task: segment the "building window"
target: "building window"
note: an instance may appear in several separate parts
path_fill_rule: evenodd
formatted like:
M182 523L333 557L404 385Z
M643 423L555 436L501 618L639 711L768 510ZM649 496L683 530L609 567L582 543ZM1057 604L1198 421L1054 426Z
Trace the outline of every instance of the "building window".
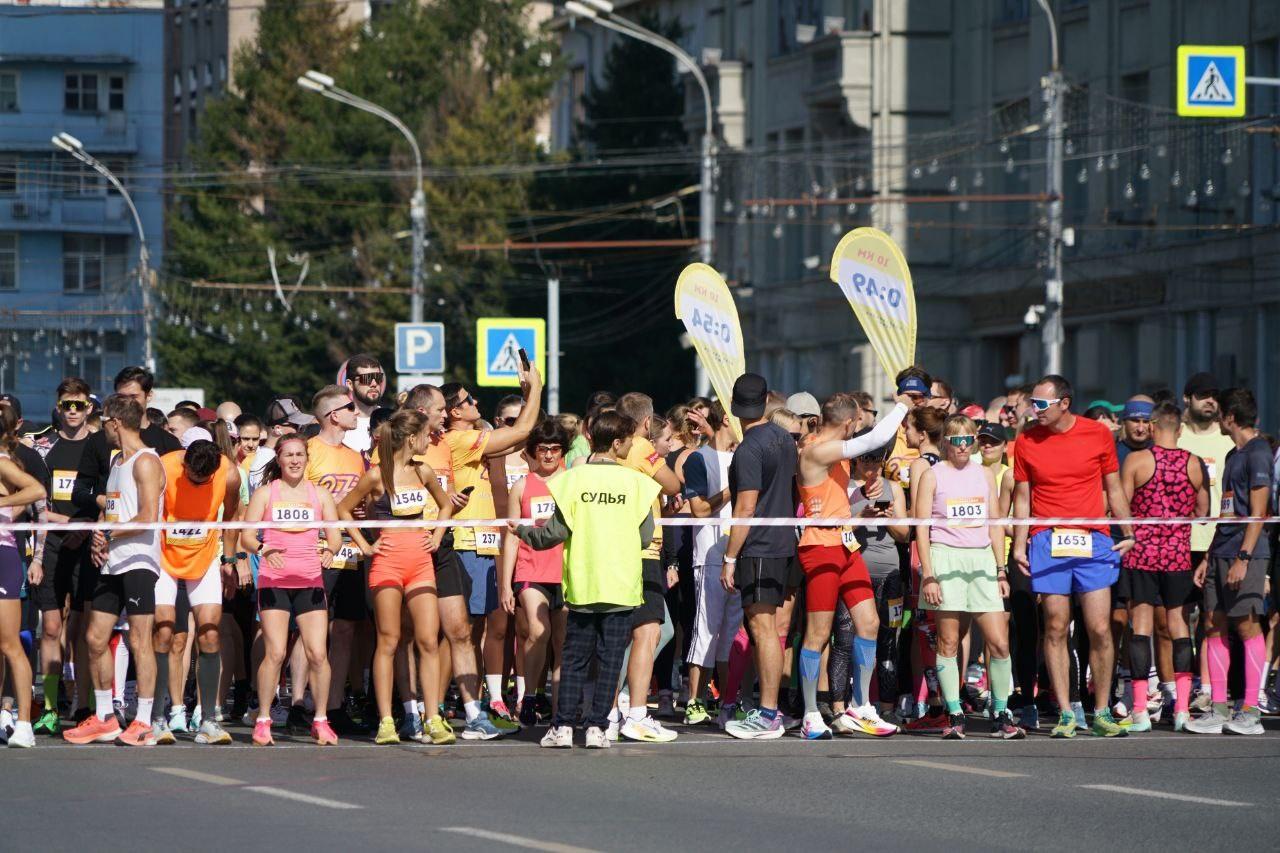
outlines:
M108 78L108 110L113 111L123 111L125 107L125 79L123 75L110 75Z
M18 358L13 352L0 353L0 393L16 391Z
M18 235L14 234L0 234L0 291L17 290Z
M8 196L17 194L18 184L18 175L21 165L18 156L13 154L0 154L0 196Z
M18 112L18 74L10 72L2 72L0 76L0 112Z
M187 72L189 93L194 96L198 90L198 78L197 71L195 66L190 66Z
M96 293L101 291L102 285L104 261L104 238L98 235L63 234L63 263L64 293Z
M219 58L218 65L218 78L219 82L225 84L227 79L227 64L225 56Z
M203 68L203 81L206 88L213 88L213 79L212 64L209 62L205 62Z
M180 73L174 72L172 79L172 107L174 112L177 113L181 111L182 91L182 81Z
M65 77L64 100L64 110L70 112L97 112L99 107L98 103L98 75L90 73L67 73Z
M86 355L84 350L65 356L63 360L63 376L77 376L83 379L93 388L100 388L104 385L103 381L102 358L95 355Z

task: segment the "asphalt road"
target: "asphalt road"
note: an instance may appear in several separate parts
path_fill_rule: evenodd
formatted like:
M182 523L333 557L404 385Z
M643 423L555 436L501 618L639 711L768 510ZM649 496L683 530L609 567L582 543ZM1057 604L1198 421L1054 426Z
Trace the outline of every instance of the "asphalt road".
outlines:
M279 734L274 749L253 748L246 728L233 728L234 746L198 747L188 740L151 750L107 746L73 747L43 738L36 750L0 752L6 792L1 850L398 850L669 850L756 849L1071 850L1132 848L1136 830L1146 844L1209 849L1274 849L1280 820L1280 720L1268 718L1264 737L1176 735L1167 730L1110 741L1082 735L1065 742L1038 735L1019 742L992 741L972 730L985 731L985 722L971 720L971 737L959 743L922 736L806 742L790 736L773 742L737 742L712 729L686 730L674 744L616 744L608 751L541 751L532 735L499 742L381 747L354 738L326 750Z

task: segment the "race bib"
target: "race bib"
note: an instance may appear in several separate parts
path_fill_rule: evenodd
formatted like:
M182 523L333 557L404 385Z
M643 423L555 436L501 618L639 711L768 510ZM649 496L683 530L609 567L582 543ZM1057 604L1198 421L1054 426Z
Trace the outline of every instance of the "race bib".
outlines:
M530 500L530 507L531 517L535 520L544 520L553 516L557 505L552 497L543 497L541 498L534 498Z
M500 534L497 530L485 529L475 531L476 553L480 555L496 556L500 550Z
M426 489L420 487L408 489L398 490L391 495L390 502L393 516L401 517L416 516L422 515L426 505Z
M1088 558L1093 556L1093 545L1091 532L1086 530L1067 528L1054 528L1051 532L1051 538L1050 553L1053 558Z
M902 620L904 611L903 600L900 596L899 598L888 599L887 603L887 607L889 619L889 627L894 628L900 628L902 624Z
M948 527L960 527L969 528L980 527L987 517L986 504L986 499L981 497L971 497L967 498L950 498L946 500L946 522Z
M344 536L342 544L334 556L329 568L337 570L353 569L357 568L361 552L350 539Z
M449 479L447 476L437 475L436 479L442 491L447 494L449 490Z
M1235 517L1235 513L1234 496L1233 492L1225 492L1221 494L1220 507L1220 518L1231 518Z
M508 491L519 481L525 478L527 472L519 471L514 471L508 470L506 473L506 483Z
M860 545L856 538L855 532L852 527L841 527L840 532L842 545L851 553L859 551Z
M52 477L53 493L52 497L56 501L70 501L77 475L76 471L60 470L54 470Z
M105 506L104 515L105 521L113 523L120 521L120 508L121 498L119 492L110 492L105 495Z
M205 544L208 540L211 531L208 527L201 525L193 525L166 530L166 542L169 544L187 546L196 546Z
M281 525L280 529L287 532L298 532L306 530L306 526L298 526L297 522L311 522L317 520L315 510L310 504L280 502L272 504L271 521L277 524Z

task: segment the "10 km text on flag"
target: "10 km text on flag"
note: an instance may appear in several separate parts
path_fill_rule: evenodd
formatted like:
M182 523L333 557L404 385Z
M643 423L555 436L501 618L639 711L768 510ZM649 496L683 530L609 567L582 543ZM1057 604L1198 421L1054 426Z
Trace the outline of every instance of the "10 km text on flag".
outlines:
M834 251L829 275L846 297L882 365L891 379L914 362L917 322L915 301L910 270L902 252L888 235L877 229L862 226L846 234Z
M745 372L744 344L737 310L732 295L722 277L709 265L694 262L684 269L678 279L675 291L675 314L683 322L716 393L727 411L734 381ZM730 421L738 440L742 438L741 426L736 418L730 415Z

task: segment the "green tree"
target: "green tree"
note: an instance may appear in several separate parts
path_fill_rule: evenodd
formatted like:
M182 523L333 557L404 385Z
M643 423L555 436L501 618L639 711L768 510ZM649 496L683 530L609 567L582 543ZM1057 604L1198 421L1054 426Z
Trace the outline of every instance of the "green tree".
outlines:
M367 350L391 365L394 322L408 319L408 295L376 290L409 287L412 263L408 201L413 191L413 155L400 133L383 120L301 89L294 81L308 69L321 69L344 87L398 115L420 140L428 173L425 188L429 207L426 300L428 316L448 322L450 375L465 378L470 368L475 315L502 310L507 262L500 256L461 252L459 243L505 239L509 212L528 207L529 178L472 166L526 164L535 156L533 122L543 112L556 69L550 42L527 26L525 0L403 0L379 7L367 26L344 25L337 5L268 0L259 14L259 38L238 56L235 89L205 108L190 176L178 186L162 286L161 376L167 384L199 386L258 410L277 392L307 395L330 381L347 355ZM306 266L305 285L326 287L326 292L292 295L289 312L270 291L195 288L195 282L270 283L269 248L273 248L285 292Z

